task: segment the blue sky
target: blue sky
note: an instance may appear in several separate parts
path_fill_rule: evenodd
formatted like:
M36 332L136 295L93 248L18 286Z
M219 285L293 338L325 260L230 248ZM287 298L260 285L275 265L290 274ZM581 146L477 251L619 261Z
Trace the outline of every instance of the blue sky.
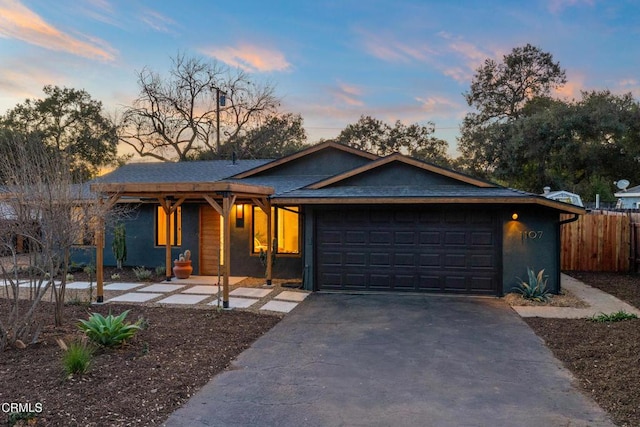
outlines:
M530 43L550 52L567 71L568 83L556 96L570 99L579 97L580 91L608 89L616 93L630 92L640 98L640 3L635 0L424 1L396 0L199 1L51 0L0 0L0 114L27 98L42 97L42 86L49 84L84 89L104 104L106 113L112 114L137 97L136 72L147 66L162 73L169 69L170 57L179 52L207 57L250 72L258 79L271 82L282 99L281 111L301 114L311 142L336 136L347 124L355 122L363 114L391 122L436 123L436 136L448 140L453 154L459 125L468 108L462 95L469 87L473 72L488 57L499 59L515 47Z

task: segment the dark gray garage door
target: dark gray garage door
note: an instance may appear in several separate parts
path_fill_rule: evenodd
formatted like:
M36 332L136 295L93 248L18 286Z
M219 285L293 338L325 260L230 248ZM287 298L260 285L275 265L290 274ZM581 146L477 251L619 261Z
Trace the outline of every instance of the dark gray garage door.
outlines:
M487 210L468 208L434 208L397 206L392 209L375 207L319 211L316 215L316 281L318 290L419 291L496 294L498 287L499 245L495 214Z

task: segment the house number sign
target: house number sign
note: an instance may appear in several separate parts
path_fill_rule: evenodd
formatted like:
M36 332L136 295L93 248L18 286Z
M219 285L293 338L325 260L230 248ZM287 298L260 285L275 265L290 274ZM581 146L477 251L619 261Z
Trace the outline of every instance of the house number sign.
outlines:
M522 231L522 240L538 240L542 238L543 236L543 231L539 230L526 230Z

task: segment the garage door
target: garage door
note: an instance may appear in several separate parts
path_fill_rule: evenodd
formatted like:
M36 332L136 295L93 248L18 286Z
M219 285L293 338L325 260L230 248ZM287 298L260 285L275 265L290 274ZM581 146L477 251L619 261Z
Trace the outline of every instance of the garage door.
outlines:
M400 206L393 208L354 208L320 211L316 215L316 280L318 290L335 290L448 292L496 295L498 289L499 249L497 225L495 213L479 209L459 208L455 209L411 207Z

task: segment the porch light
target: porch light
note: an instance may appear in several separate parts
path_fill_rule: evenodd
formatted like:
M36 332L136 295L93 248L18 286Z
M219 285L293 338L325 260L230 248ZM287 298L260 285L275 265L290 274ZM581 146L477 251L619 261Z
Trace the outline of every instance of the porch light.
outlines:
M236 228L243 228L244 226L244 205L242 204L237 204L236 207Z
M514 212L511 217L512 217L513 220L518 220L519 216L518 213Z

